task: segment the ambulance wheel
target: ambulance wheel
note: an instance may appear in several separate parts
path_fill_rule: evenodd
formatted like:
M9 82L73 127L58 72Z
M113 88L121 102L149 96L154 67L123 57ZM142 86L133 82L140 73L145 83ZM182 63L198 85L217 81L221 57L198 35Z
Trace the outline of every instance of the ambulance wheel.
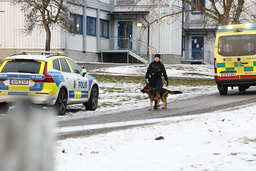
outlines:
M219 94L222 95L227 95L228 91L228 87L226 86L218 86Z
M63 89L61 89L59 93L58 97L54 106L58 115L64 115L66 111L67 101L67 94L65 90Z
M92 88L89 101L86 103L84 103L84 105L87 111L88 110L94 110L92 111L96 110L98 103L98 98L99 94L98 89L96 86L92 86L94 87Z
M239 91L241 92L245 92L247 88L247 87L242 86L238 86Z
M5 102L1 102L3 103L0 103L0 113L7 113L7 112L9 109L9 104Z

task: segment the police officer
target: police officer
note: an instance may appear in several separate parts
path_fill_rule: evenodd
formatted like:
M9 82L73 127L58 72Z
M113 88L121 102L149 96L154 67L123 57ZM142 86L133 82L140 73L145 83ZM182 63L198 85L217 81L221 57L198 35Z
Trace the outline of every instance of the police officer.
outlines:
M146 81L146 82L150 84L150 86L156 89L156 90L160 90L162 87L162 76L163 76L166 82L166 86L168 86L168 79L164 65L160 60L160 54L156 54L154 58L154 61L150 63L149 67L147 68L146 77L145 75Z

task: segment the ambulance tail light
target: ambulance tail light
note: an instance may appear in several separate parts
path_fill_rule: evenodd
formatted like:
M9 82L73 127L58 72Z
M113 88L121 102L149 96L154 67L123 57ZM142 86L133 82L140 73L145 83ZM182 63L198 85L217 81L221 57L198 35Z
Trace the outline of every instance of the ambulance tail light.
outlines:
M214 73L217 73L217 69L216 58L214 58Z

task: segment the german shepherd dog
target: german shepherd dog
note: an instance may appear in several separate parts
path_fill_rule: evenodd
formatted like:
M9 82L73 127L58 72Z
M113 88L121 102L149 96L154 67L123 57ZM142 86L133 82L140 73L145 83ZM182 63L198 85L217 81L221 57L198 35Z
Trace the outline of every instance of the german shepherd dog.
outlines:
M149 97L150 101L150 105L149 110L152 110L152 105L154 100L155 102L154 109L157 109L157 107L160 107L160 101L161 99L164 104L162 108L163 109L167 109L167 98L169 94L179 94L183 92L179 91L171 91L164 88L160 89L160 90L153 88L148 84L140 91L143 93L147 93Z

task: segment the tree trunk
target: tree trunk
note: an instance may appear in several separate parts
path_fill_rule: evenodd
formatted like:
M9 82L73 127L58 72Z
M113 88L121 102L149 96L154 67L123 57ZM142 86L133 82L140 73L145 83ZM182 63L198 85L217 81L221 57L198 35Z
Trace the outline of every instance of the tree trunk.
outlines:
M51 31L49 25L45 25L46 37L45 47L45 51L50 51L51 47Z

